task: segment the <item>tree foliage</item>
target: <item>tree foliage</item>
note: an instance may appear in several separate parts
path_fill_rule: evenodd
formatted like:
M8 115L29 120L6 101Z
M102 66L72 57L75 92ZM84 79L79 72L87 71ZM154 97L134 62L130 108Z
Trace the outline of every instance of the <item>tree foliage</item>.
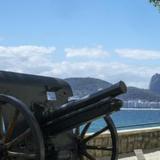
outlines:
M151 4L152 3L156 8L157 6L160 10L160 0L149 0Z

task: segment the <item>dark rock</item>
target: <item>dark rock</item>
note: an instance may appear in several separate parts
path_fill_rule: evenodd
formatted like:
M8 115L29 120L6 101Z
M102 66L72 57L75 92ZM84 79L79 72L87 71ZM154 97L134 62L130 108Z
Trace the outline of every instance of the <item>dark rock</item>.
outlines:
M156 93L159 94L160 94L160 74L157 74L153 75L150 82L150 86L149 87L151 91Z

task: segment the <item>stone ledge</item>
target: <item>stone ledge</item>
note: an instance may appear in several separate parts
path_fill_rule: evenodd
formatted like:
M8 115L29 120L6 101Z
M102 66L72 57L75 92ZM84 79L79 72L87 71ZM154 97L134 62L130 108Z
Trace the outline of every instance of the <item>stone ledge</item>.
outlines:
M145 150L152 149L160 148L160 127L150 127L148 128L131 129L127 130L120 130L118 131L119 147L119 154L131 153L132 152L136 149L141 149ZM105 132L97 137L89 143L92 143L92 145L98 145L102 144L106 145L111 144L111 140L110 137L109 132ZM100 152L92 153L96 156L101 157L105 156L104 153L99 151ZM90 135L89 133L88 135Z
M160 127L150 127L146 128L142 128L134 129L122 130L118 130L118 134L121 135L135 134L139 134L143 133L141 134L147 133L160 131ZM105 132L104 134L106 134Z

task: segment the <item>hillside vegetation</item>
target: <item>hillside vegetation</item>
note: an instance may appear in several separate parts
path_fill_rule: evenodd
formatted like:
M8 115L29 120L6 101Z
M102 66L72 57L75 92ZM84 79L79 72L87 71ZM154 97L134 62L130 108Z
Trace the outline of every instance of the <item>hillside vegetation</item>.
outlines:
M71 85L74 95L74 96L81 97L85 96L92 93L96 92L101 89L109 87L112 84L103 80L92 78L69 78L65 80ZM120 96L122 99L127 101L130 100L136 100L151 101L160 102L160 94L157 93L157 89L155 92L153 85L150 86L152 86L151 89L142 89L134 87L128 87L128 90L126 94ZM160 82L159 85L158 83L159 87L160 87ZM157 84L156 85L157 87Z

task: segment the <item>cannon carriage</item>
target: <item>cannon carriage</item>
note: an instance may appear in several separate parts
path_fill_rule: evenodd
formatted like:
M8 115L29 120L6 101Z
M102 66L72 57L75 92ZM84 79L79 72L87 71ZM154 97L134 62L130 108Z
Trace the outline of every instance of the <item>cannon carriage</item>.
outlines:
M118 139L116 129L110 115L111 113L120 109L122 105L122 101L114 97L126 92L126 85L122 81L108 88L102 90L78 100L70 100L73 95L72 90L68 83L62 79L40 76L23 74L11 72L0 71L0 160L29 160L27 159L36 160L84 160L82 159L96 160L95 156L92 152L96 150L106 152L106 159L111 160L116 160L118 153ZM94 145L91 143L97 136L106 131L110 134L111 143L99 145ZM94 133L87 134L88 129L90 128L93 122L98 118L104 119L105 126Z

